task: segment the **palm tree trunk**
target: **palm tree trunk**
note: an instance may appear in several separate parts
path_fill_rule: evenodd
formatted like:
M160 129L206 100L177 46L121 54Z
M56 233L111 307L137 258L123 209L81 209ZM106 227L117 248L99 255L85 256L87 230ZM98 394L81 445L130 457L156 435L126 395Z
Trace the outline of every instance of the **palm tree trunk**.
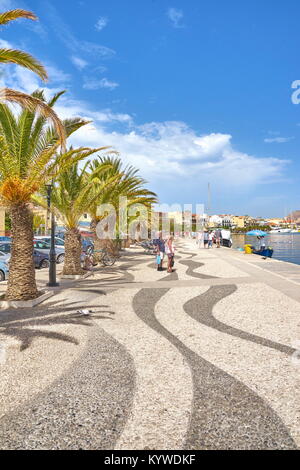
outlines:
M67 229L65 236L65 257L64 262L63 275L80 275L84 273L84 272L81 266L81 255L82 251L81 236L80 232L77 228Z
M126 242L126 248L130 248L130 247L134 242L134 241L131 237L127 237Z
M33 258L33 214L27 204L21 204L15 205L10 208L12 243L10 266L10 271L6 296L6 300L30 300L38 297L38 292L35 279L35 270Z
M104 249L110 250L110 240L108 239L104 239L98 238L96 230L97 226L97 225L99 221L95 219L93 219L90 224L90 228L94 235L94 248L96 253L95 254L96 259L98 258L99 261L100 256L101 255L97 254L97 251Z

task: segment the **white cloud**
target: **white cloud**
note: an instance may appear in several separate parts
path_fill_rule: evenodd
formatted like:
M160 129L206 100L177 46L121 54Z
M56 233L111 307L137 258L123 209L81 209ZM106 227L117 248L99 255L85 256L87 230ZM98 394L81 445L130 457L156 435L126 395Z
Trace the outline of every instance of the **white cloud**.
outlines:
M170 20L175 28L183 28L184 26L182 23L183 15L184 17L182 10L181 10L174 8L169 8L167 12L167 15Z
M94 56L100 57L103 58L109 58L113 57L116 53L114 50L105 46L99 45L98 44L86 41L82 41L80 45L81 50Z
M99 31L100 31L106 27L108 23L108 18L104 17L100 17L97 21L95 25L95 28Z
M0 40L0 48L4 48L6 49L13 48L13 46L8 41L1 39Z
M106 78L101 79L101 80L85 78L85 81L83 85L83 88L90 90L96 90L102 88L106 88L110 90L114 90L115 88L119 86L119 84L115 82L110 81Z
M109 109L93 110L89 104L71 98L66 94L59 101L55 109L62 118L80 116L94 122L79 130L70 140L71 145L99 147L109 145L120 152L125 163L129 163L140 169L142 175L149 180L149 186L163 190L169 186L168 192L173 193L173 197L192 191L198 194L198 189L206 185L208 181L213 181L220 194L227 189L233 197L255 185L283 181L284 171L289 161L271 157L261 158L236 150L232 143L232 136L228 134L216 133L201 135L185 123L176 121L154 122L137 125L129 114L116 113ZM9 86L12 82L16 88L31 92L39 87L38 79L31 73L23 69L12 66L14 71L4 78L4 84ZM54 93L62 88L45 88L46 96L49 97Z
M68 74L57 68L56 66L45 64L49 77L49 81L55 83L66 83L70 81L71 80L71 76Z
M98 66L93 70L98 71L101 73L105 73L107 71L107 67L106 67L102 65Z
M5 67L7 74L11 79L11 86L14 86L15 82L23 89L30 92L38 88L41 88L41 83L38 78L34 73L27 69L16 66L11 65ZM45 67L48 73L49 79L49 83L52 87L53 84L58 85L62 85L67 83L71 81L71 76L55 66L54 64L44 63ZM44 84L42 86L44 89Z
M72 63L80 70L83 70L88 64L88 62L81 58L76 56L72 56L71 59Z
M36 75L31 72L27 69L24 69L20 67L14 67L10 65L6 65L3 71L7 74L12 73L12 78L15 77L20 84L22 88L29 90L30 93L36 89L40 87L40 85ZM71 81L71 76L63 71L57 68L55 65L51 64L44 63L46 69L48 73L50 83L59 84L65 84ZM0 39L0 48L15 48L16 46L3 39ZM14 83L12 80L10 86L14 87Z
M221 191L223 187L238 188L243 188L262 183L268 183L280 180L287 161L274 158L259 158L235 150L231 143L232 136L216 133L200 136L185 124L180 122L151 123L144 126L135 126L133 122L128 130L120 131L110 131L98 121L77 132L72 139L73 143L77 145L87 144L93 146L102 145L110 145L117 149L127 162L141 169L142 173L148 180L158 182L173 181L174 185L173 190L178 191L180 186L187 188L192 187L197 188L201 181L214 181ZM149 132L152 126L154 132Z
M272 138L265 138L264 141L266 143L285 143L290 141L294 139L294 137L276 137Z

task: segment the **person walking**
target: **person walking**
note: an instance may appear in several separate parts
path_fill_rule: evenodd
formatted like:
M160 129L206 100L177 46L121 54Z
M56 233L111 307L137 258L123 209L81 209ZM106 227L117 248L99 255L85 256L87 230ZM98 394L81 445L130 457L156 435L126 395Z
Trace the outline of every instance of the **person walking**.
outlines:
M204 233L203 231L199 231L197 237L197 242L199 249L202 248L204 248Z
M208 248L209 236L208 232L206 229L204 232L204 248Z
M159 257L159 263L157 263L157 270L159 271L163 271L163 263L165 252L165 242L162 237L162 232L159 232L158 237L153 243L156 248L157 257Z
M209 232L209 237L208 248L213 248L213 242L214 236L213 232Z
M221 244L222 234L220 229L217 229L215 233L216 241L217 248L220 248Z
M168 266L167 271L168 273L172 273L173 271L174 261L174 257L175 253L173 241L174 241L174 237L173 236L169 236L165 246L165 250L168 258Z

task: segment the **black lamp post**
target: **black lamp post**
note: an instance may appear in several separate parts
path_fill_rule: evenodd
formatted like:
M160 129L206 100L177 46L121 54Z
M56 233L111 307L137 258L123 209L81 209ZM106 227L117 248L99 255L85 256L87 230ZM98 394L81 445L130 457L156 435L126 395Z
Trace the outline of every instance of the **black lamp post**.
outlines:
M46 285L49 287L56 287L60 285L56 282L56 262L55 239L55 217L53 211L51 213L51 238L49 258L50 259L49 270L49 283ZM46 185L47 187L47 198L48 210L50 213L51 202L51 198L53 182L51 183Z

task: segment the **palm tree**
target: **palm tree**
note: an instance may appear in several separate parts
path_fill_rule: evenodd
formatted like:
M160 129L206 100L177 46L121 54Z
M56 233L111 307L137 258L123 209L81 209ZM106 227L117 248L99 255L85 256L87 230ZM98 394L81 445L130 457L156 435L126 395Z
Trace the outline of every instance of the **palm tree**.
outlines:
M98 238L96 234L96 229L99 222L105 218L105 215L100 215L98 209L101 204L110 204L119 185L122 177L121 166L121 160L117 158L105 157L97 155L97 158L92 161L90 165L90 170L92 175L98 175L93 178L94 187L94 192L99 196L94 199L94 203L89 206L88 212L91 217L91 222L90 226L91 230L94 234L94 242L95 250L97 251L101 249L105 246L107 246L107 242ZM107 170L97 174L97 169L101 167L104 163L109 164Z
M39 75L42 80L46 81L48 77L45 69L42 64L29 54L25 52L18 50L6 48L0 48L0 62L5 63L12 63L26 68ZM32 20L38 20L37 16L32 12L20 9L14 9L0 14L0 25L5 25L12 21L16 20L20 18L24 18Z
M89 149L78 149L63 153L57 153L60 146L60 139L54 126L48 126L46 118L26 109L22 110L18 115L14 115L9 106L0 102L0 203L9 210L12 226L12 249L10 265L10 273L6 295L6 300L26 300L36 298L38 294L35 279L35 273L32 254L33 248L33 227L32 200L33 195L44 187L46 183L57 176L59 172L64 170L76 160L80 160ZM63 121L64 131L67 137L88 122L79 118ZM47 104L43 92L39 91L34 93L32 97L44 102L49 107L53 106L62 93L57 93Z
M99 197L91 204L88 211L91 217L91 229L94 233L95 239L95 249L97 250L105 246L117 255L120 244L121 228L119 224L120 207L119 206L120 197L127 197L127 207L122 209L127 213L127 223L133 221L133 217L128 216L128 209L135 204L142 204L148 211L152 204L157 202L156 194L143 187L147 182L138 175L138 169L131 166L122 167L122 160L117 157L103 157L99 156L98 159L94 160L90 167L93 172L104 163L109 164L108 169L98 175L94 179L94 189L99 193ZM98 209L99 205L109 203L114 206L116 217L116 240L102 240L97 237L96 232L97 224L105 218L105 215L100 215Z
M80 219L84 213L87 213L90 206L99 195L94 189L93 179L101 173L106 171L109 164L105 163L100 166L92 173L88 173L87 169L90 165L90 161L87 161L80 169L77 162L64 171L60 173L52 192L52 196L53 210L62 221L66 229L65 240L65 258L64 262L63 275L79 275L83 273L81 266L81 254L82 250L81 239L81 235L78 227ZM106 148L90 150L89 155L100 150L106 150ZM39 199L41 205L44 203Z
M26 108L31 111L39 112L43 116L50 119L55 127L60 139L60 142L63 147L65 146L65 136L64 127L54 110L48 106L36 96L32 96L18 91L7 88L0 89L0 102L16 103ZM18 65L30 70L38 75L42 80L46 81L48 77L45 69L42 64L29 54L20 50L5 48L0 48L0 63L10 63ZM32 20L37 20L36 15L32 12L20 9L15 9L0 14L0 25L5 25L12 21L21 18L26 18Z
M151 192L147 190L143 190L137 191L135 195L136 196L132 195L132 199L129 199L127 203L127 223L129 230L129 232L127 236L127 244L130 245L131 239L131 235L135 235L130 230L133 230L132 223L138 220L135 231L139 233L138 237L140 237L140 234L143 228L148 230L151 228L151 224L153 209L153 204L157 203L157 197ZM136 204L138 209L141 204L146 210L146 214L142 213L138 213L134 215L128 212L130 208L134 208Z

